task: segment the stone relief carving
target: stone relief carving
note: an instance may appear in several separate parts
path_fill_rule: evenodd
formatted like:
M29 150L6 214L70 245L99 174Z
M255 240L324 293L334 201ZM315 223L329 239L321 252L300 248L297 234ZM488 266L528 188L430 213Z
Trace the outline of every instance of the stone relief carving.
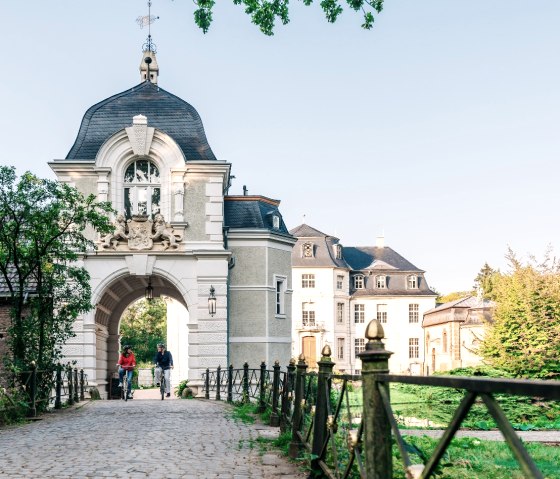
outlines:
M117 217L114 223L115 228L114 232L108 234L101 238L99 250L159 250L164 251L169 249L173 250L178 249L182 238L182 233L178 232L168 223L166 223L162 214L157 214L153 222L147 215L136 215L131 219L126 221L124 216L121 212Z

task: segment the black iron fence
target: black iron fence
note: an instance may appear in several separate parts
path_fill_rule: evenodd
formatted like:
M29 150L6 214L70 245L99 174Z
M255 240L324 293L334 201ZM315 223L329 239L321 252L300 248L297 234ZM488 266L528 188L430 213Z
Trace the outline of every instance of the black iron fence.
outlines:
M50 369L46 370L38 369L33 362L27 371L21 371L4 376L2 381L5 387L0 388L0 413L6 415L15 414L19 411L30 417L35 417L38 411L42 411L50 409L60 409L65 405L69 406L84 400L88 382L87 376L82 369L74 368L69 365L60 365L54 370Z
M296 459L305 450L313 474L333 479L352 478L393 478L393 440L397 445L406 477L410 479L433 477L452 439L477 399L484 404L498 426L525 476L529 478L544 478L493 395L498 394L534 397L544 400L560 400L560 381L511 380L447 376L406 376L389 374L388 360L391 354L383 345L384 332L379 322L373 320L366 329L367 346L359 356L362 361L362 375L335 374L329 346L324 346L317 372L310 372L302 354L297 364L292 361L283 372L277 362L271 372L263 362L260 369L250 369L246 363L243 369L207 370L204 379L206 398L214 391L214 399L232 401L258 401L261 409L272 408L271 425L279 425L282 431L291 431L290 455ZM409 452L410 448L401 434L390 400L389 383L411 384L449 388L464 391L464 396L431 456L421 464L413 464Z

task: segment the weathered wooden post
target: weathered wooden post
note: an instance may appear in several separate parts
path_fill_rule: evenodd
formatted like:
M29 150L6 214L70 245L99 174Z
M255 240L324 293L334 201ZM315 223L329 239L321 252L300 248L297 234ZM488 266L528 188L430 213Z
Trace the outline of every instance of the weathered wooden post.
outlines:
M301 440L299 434L302 418L302 403L304 395L305 375L307 369L307 365L305 362L305 357L302 352L298 358L298 362L296 368L294 408L292 419L292 439L289 446L289 456L294 459L299 456L299 452L302 446Z
M265 361L262 361L260 367L259 402L259 412L261 413L266 410L265 395L266 391L265 390L266 366Z
M285 377L285 381L283 390L281 406L280 423L280 428L282 433L286 431L287 427L287 418L289 414L291 409L290 404L293 399L293 385L295 368L295 361L292 357L287 368L287 372Z
M327 436L328 401L330 401L331 377L335 363L331 361L331 349L328 344L323 347L321 352L322 356L318 363L319 369L317 381L317 396L313 429L312 456L316 457L311 462L311 470L316 473L323 472L318 463L321 460Z
M279 393L280 385L280 367L278 359L273 366L273 381L272 388L273 386L272 403L272 412L270 418L270 426L278 427L280 423L280 418L278 414Z
M243 390L242 395L243 395L242 400L242 402L247 403L250 401L249 396L249 366L247 362L245 362L243 366L243 377L242 382L243 380L242 386Z
M68 395L67 405L71 406L72 405L74 404L74 396L73 389L74 391L73 382L73 378L72 367L68 364L66 373L67 373Z
M222 366L218 365L216 375L216 395L215 399L218 401L221 400L221 393L220 388L221 390L221 367Z
M56 372L55 395L55 401L54 408L57 409L61 409L62 407L61 395L62 387L62 367L59 363L56 368Z
M82 368L80 371L80 400L85 400L85 381L84 372Z
M206 369L205 386L205 399L209 399L210 397L210 372L209 368Z
M78 370L76 367L74 370L74 400L76 403L79 402L80 398L79 400L78 381Z
M227 402L230 402L229 403L233 402L233 366L231 363L228 369L228 375L227 396Z
M366 473L366 477L373 479L392 479L392 456L391 452L392 446L390 422L386 414L379 388L385 388L386 393L389 398L389 386L385 383L377 383L377 374L385 374L389 372L388 360L393 353L386 350L382 340L385 336L380 321L374 320L368 324L365 335L368 340L364 352L357 354L362 362L363 392L364 450Z
M36 405L37 387L37 366L35 362L36 361L32 361L30 365L31 366L30 383L30 402L29 415L32 417L36 417L37 413Z

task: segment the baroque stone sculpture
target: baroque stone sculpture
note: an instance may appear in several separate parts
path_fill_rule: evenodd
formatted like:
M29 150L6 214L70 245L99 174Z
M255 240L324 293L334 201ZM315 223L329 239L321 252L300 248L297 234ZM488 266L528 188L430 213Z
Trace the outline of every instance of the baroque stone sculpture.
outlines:
M156 214L153 222L147 215L137 215L127 221L121 212L117 217L114 223L115 228L114 232L108 234L101 239L99 250L151 250L156 246L160 246L159 250L176 249L179 247L179 243L182 239L182 235L174 231L174 228L168 223L166 223L162 214Z

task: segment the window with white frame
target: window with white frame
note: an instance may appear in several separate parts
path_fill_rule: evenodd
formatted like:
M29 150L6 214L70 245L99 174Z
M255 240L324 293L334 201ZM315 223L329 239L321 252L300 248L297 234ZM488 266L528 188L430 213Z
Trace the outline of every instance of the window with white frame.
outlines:
M387 304L378 304L377 307L377 320L382 323L387 323Z
M409 323L418 323L419 321L419 305L417 304L409 304Z
M357 289L363 289L364 287L364 279L363 275L358 275L354 276L354 288Z
M419 358L419 338L409 338L409 358L411 359L415 359Z
M379 289L385 289L387 284L386 277L385 275L378 275L376 278L376 288Z
M346 339L338 337L340 338L337 338L337 359L341 360L344 359L345 340Z
M408 289L417 289L418 287L418 279L416 275L410 275L409 277L408 275L407 285Z
M161 183L159 170L153 162L147 159L143 159L135 161L128 166L124 175L124 210L126 219L131 219L133 215L146 215L152 218L160 212L161 193L160 184Z
M316 326L315 316L315 312L314 303L302 303L302 326L306 327Z
M341 324L344 323L344 303L337 303L337 307L336 314L337 323Z
M338 290L342 290L343 288L344 276L342 275L337 275L336 280L336 289Z
M285 301L286 281L286 277L279 277L275 276L275 286L276 308L276 315L285 315Z
M302 288L315 288L315 275L313 274L302 274Z
M356 356L360 353L365 351L365 339L363 338L355 338L355 354Z
M342 259L342 246L339 244L335 244L337 245L334 245L335 254L335 258L338 259Z
M365 305L363 304L354 304L354 317L355 323L364 323L365 321Z

